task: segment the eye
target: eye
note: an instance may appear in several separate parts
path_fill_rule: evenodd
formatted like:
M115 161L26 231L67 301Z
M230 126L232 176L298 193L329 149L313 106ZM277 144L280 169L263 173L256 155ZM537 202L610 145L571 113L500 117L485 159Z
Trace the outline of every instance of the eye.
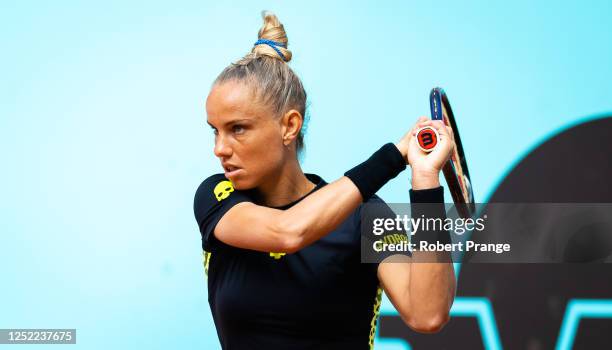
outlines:
M216 128L212 128L213 133L214 135L218 135L218 130Z
M232 131L236 134L241 134L245 132L245 128L241 125L235 125L232 127Z

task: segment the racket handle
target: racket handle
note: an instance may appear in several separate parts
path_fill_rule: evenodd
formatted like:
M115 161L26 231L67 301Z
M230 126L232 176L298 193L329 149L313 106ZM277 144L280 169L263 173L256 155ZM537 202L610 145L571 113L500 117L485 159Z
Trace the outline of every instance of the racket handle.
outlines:
M422 128L417 131L415 139L419 148L423 151L428 153L432 151L438 143L439 137L438 131L431 127L427 126Z

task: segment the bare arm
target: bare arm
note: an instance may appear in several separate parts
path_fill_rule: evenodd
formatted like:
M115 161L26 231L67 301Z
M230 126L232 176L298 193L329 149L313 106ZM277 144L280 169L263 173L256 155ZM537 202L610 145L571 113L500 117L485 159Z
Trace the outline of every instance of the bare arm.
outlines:
M412 258L401 256L405 260L401 262L384 262L379 264L378 277L385 292L405 323L413 330L424 333L438 332L449 321L449 312L454 299L456 286L453 266L447 253L425 252L414 252ZM412 260L437 261L439 262L412 262ZM392 258L397 259L398 255Z
M221 219L215 228L214 234L220 240L229 245L241 248L263 251L283 252L292 253L312 243L333 230L349 216L359 205L363 201L359 190L349 178L342 177L311 194L292 207L286 210L280 210L257 205L249 202L240 203L231 208Z
M378 277L387 295L405 323L411 328L419 332L428 333L437 332L448 322L450 309L453 303L456 289L456 281L450 253L430 252L413 252L412 257L394 255L393 262L382 262L378 268ZM412 190L418 190L439 187L439 171L452 150L453 131L438 124L433 124L422 119L416 128L428 125L435 126L441 137L440 144L432 153L425 155L417 149L413 140L408 142L408 156L412 169ZM395 262L401 258L402 262Z

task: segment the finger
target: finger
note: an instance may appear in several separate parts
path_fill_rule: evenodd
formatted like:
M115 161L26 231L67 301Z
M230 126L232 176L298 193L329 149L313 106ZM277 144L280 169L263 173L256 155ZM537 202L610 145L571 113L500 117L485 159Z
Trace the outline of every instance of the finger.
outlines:
M435 121L432 121L430 126L431 126L436 129L439 133L441 135L447 136L450 138L449 134L448 133L448 129L447 131L446 126L443 121L437 120L433 120Z
M433 125L431 120L426 120L428 121L423 121L416 124L417 126L421 127L426 126Z
M413 128L414 131L418 131L417 130L427 126L431 126L433 125L431 120L427 120L427 121L420 122L416 124L415 125Z
M426 122L422 122L414 125L412 129L411 128L410 133L414 136L416 135L417 131L425 126L427 126Z
M454 132L452 128L453 127L448 126L446 127L447 129L447 133L449 134L450 138L453 142L455 141L454 136Z

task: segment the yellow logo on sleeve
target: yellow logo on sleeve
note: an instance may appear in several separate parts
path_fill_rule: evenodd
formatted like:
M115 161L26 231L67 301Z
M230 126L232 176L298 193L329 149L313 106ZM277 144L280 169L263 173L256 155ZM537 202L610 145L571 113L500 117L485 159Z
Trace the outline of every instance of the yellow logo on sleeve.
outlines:
M215 186L214 190L215 198L219 201L220 201L229 197L230 193L234 191L233 184L229 181L221 181Z
M287 254L285 253L279 253L271 252L269 253L270 257L272 257L277 260L281 258L283 256Z

